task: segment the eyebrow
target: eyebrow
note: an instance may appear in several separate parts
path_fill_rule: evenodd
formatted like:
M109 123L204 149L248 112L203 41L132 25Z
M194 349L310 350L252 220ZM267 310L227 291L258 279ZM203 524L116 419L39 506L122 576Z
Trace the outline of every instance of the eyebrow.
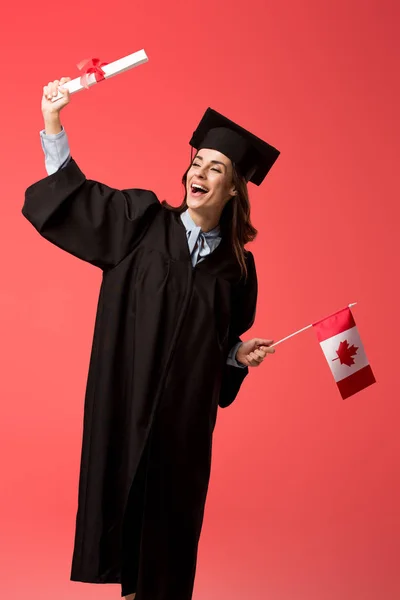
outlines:
M219 164L225 167L225 169L227 168L225 164L226 163L224 163L220 161L214 160L209 161L214 164ZM202 157L198 155L193 159L193 162L197 159L203 160L203 157Z

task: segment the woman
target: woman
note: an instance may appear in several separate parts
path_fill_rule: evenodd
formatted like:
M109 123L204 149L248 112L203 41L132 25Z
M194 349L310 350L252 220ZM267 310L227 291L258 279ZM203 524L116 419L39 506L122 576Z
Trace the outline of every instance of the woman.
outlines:
M257 233L251 225L246 183L250 180L259 185L276 159L279 152L209 108L189 143L198 151L183 179L186 192L184 201L177 209L159 201L152 191L137 189L118 190L86 178L70 154L59 116L60 110L71 100L68 91L61 87L63 97L53 104L50 99L70 77L44 85L42 103L45 128L41 135L49 176L27 187L22 212L44 238L70 253L102 269L103 277L99 298L86 394L77 516L71 580L95 583L121 583L121 596L138 600L188 600L192 597L198 546L210 473L212 438L218 408L232 404L250 367L258 366L272 349L272 341L258 338L243 342L239 337L253 325L256 307L257 279L253 255L243 248Z

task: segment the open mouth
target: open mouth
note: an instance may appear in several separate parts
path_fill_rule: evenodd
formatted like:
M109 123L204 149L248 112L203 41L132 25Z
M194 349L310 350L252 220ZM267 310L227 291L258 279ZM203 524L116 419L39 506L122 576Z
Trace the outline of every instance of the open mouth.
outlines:
M198 184L192 184L191 187L191 192L192 196L197 197L199 197L207 193L209 190L203 186L202 186Z

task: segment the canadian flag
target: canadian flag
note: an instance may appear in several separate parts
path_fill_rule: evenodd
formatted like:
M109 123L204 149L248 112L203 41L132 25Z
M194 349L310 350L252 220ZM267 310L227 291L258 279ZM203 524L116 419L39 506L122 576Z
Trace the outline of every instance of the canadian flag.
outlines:
M324 319L313 324L320 344L343 399L345 399L372 384L376 381L366 355L350 308L346 308Z

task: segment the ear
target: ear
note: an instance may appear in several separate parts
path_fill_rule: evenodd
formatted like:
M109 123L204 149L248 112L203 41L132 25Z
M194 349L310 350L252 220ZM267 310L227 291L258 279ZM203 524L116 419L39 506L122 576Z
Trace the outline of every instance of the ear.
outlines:
M237 191L236 187L233 186L230 191L230 195L232 196L236 196L238 195L238 191Z

